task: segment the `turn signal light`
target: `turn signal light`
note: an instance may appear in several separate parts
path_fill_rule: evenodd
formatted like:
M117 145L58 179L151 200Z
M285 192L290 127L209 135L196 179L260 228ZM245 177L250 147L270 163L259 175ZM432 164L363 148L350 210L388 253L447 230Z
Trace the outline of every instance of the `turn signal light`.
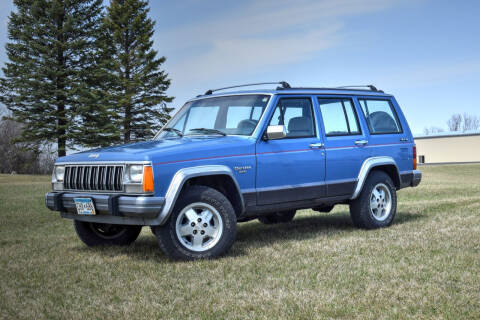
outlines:
M417 168L417 152L415 144L413 147L413 170L416 170Z
M143 172L143 192L153 192L154 188L153 177L153 173L152 166L145 166Z

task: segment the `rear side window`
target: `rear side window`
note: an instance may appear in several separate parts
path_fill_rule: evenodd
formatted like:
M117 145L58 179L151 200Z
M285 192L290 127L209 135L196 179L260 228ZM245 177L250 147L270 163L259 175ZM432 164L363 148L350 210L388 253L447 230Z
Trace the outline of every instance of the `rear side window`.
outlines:
M344 98L318 98L323 120L326 136L356 135L361 134L358 122L358 119L353 106L352 100Z
M359 101L371 134L378 134L401 133L402 129L395 111L393 106L390 101L386 100L363 99L359 99Z

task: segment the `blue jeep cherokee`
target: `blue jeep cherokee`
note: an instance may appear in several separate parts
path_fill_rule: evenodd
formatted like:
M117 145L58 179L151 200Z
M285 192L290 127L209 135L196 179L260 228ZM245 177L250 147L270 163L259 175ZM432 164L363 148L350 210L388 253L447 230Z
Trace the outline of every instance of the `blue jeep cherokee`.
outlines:
M170 257L178 259L194 259L219 256L231 247L236 237L237 223L255 219L267 224L292 221L298 209L311 208L316 211L329 212L335 204L349 204L353 224L359 228L371 229L389 226L395 217L397 202L396 190L410 186L418 186L422 173L416 170L416 149L410 129L395 98L371 86L366 89L350 88L293 88L284 81L274 90L261 90L221 93L213 92L230 88L211 90L187 102L151 141L104 148L70 155L57 160L52 177L53 192L46 194L46 207L59 212L62 217L73 219L76 232L85 245L127 245L136 240L143 226L151 226L161 248Z

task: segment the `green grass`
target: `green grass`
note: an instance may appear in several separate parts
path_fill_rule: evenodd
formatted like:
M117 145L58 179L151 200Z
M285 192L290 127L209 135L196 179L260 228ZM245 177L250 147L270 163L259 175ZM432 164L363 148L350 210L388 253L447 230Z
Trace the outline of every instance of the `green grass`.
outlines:
M330 214L321 214L306 210L300 212L291 224L267 226L254 221L240 224L237 240L228 256L217 260L190 262L171 262L161 253L149 229L145 228L137 241L130 247L86 248L76 236L71 222L45 208L43 196L49 189L49 177L0 175L0 318L93 319L147 318L158 319L212 319L221 318L244 319L289 318L293 319L334 318L385 318L402 319L409 318L478 319L480 315L480 165L420 167L424 175L420 187L401 190L398 194L399 204L396 220L390 228L368 231L353 228L346 206L339 206Z

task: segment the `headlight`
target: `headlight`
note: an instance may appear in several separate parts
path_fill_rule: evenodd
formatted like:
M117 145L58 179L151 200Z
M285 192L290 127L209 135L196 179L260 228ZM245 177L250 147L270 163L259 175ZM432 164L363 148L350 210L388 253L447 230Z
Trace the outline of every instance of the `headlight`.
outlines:
M143 165L132 165L130 166L129 167L129 178L130 182L136 182L138 183L142 182L143 174Z
M54 171L54 175L57 182L63 182L64 178L65 170L65 166L55 166Z

